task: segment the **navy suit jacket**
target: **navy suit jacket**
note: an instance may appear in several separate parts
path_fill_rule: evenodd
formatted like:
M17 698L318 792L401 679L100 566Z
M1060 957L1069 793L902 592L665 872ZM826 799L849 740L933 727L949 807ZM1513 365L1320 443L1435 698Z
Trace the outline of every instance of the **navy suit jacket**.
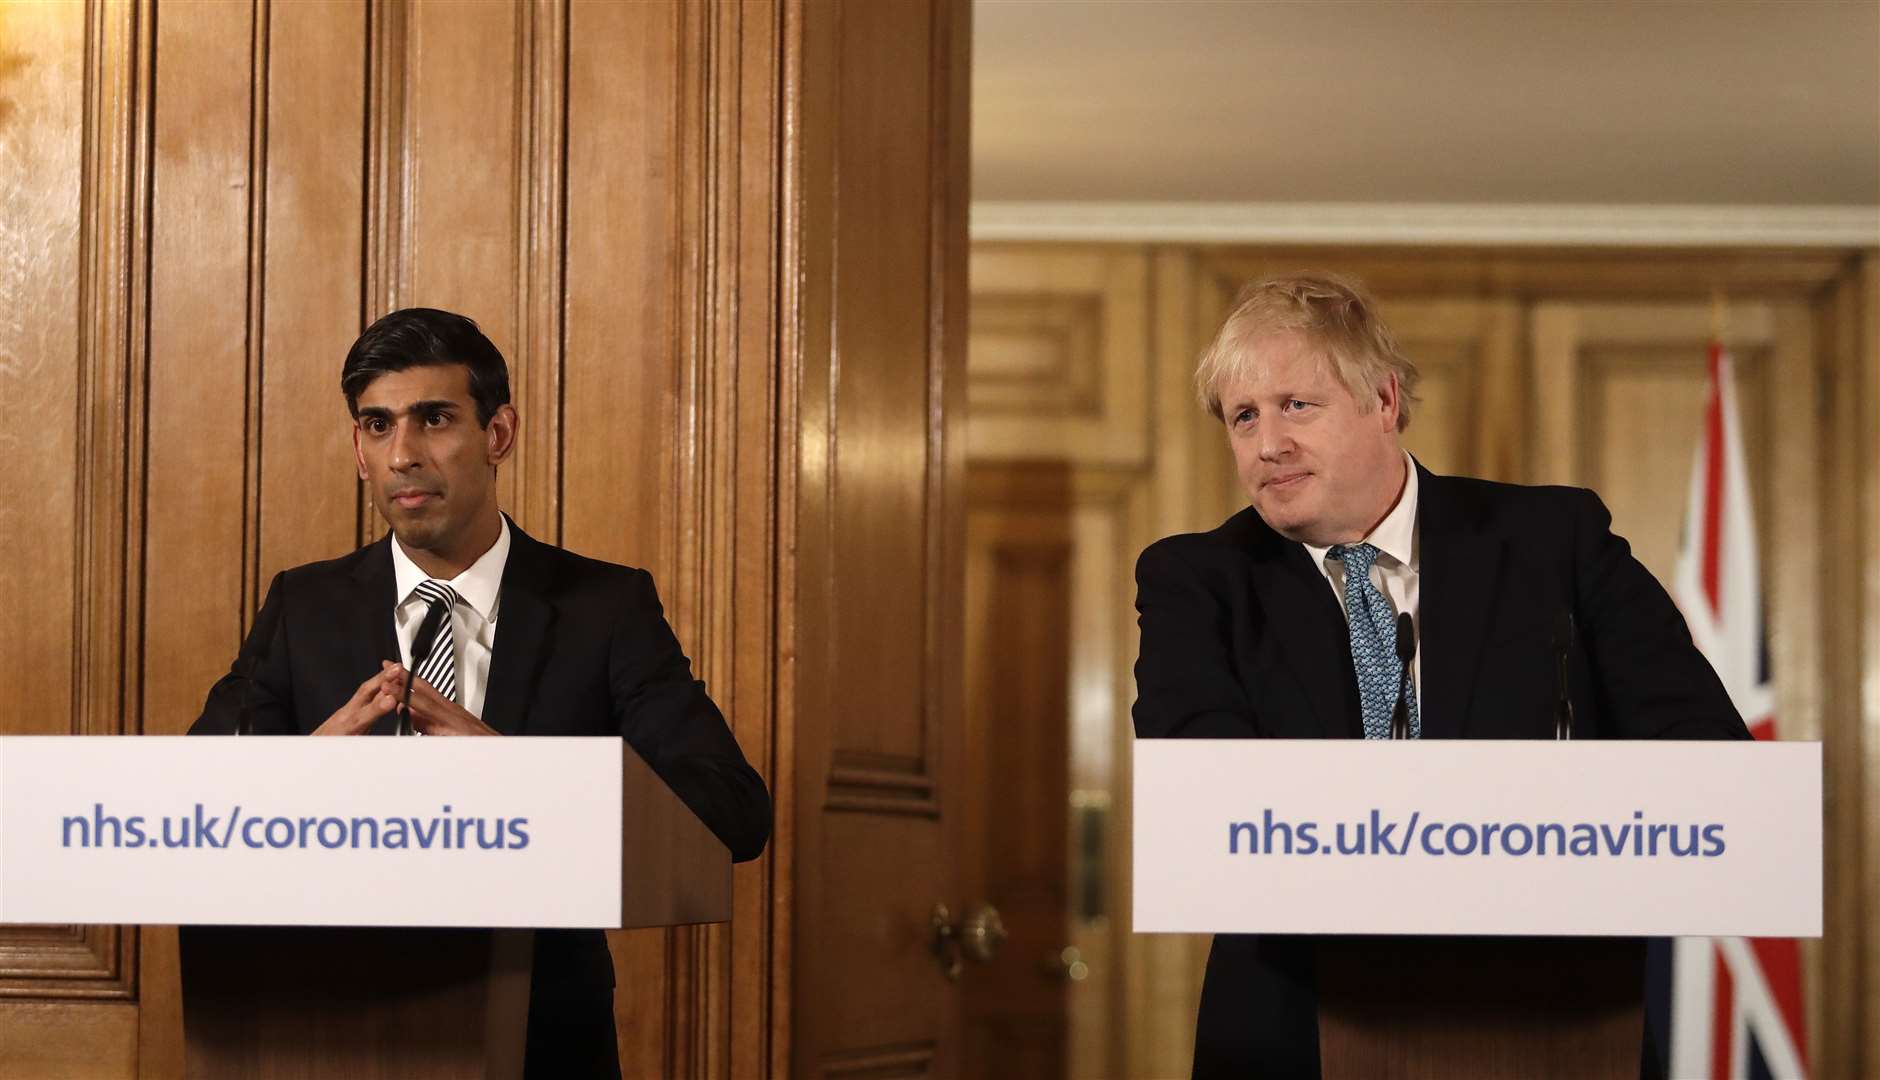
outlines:
M1576 632L1568 654L1577 739L1748 739L1750 734L1667 593L1610 529L1610 514L1595 494L1578 488L1518 486L1430 474L1419 465L1419 642L1423 738L1553 739L1558 627L1562 612L1572 613ZM1244 738L1361 738L1361 711L1345 619L1336 597L1302 545L1279 536L1249 507L1210 532L1167 537L1144 550L1137 564L1140 640L1134 720L1137 737ZM1317 1016L1309 938L1221 936L1210 957L1197 1028L1196 1075L1317 1075Z
M765 847L772 821L768 792L690 666L664 618L651 576L643 570L592 560L534 540L510 522L511 547L505 567L482 721L504 735L618 736L624 738L727 847L736 861L755 859ZM279 573L230 672L215 684L190 734L231 734L244 710L256 734L305 735L321 725L386 660L400 660L394 622L395 580L389 535L350 554ZM537 932L532 997L594 996L613 987L612 966L601 931L550 930ZM388 715L373 732L389 735L395 720Z

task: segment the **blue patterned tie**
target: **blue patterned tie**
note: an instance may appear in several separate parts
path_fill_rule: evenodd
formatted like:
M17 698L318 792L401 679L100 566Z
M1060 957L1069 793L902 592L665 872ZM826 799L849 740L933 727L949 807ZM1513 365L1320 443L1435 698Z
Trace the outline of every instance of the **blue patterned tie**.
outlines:
M1380 552L1371 544L1333 545L1326 555L1345 564L1345 601L1351 650L1361 703L1365 739L1389 739L1392 713L1398 697L1402 666L1395 652L1395 613L1387 597L1370 580L1370 570ZM1413 684L1407 698L1410 737L1420 738L1420 719Z

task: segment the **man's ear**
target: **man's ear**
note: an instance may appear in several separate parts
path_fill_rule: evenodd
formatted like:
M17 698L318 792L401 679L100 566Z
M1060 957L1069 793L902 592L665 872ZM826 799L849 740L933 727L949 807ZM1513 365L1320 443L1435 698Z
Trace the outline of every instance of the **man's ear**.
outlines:
M1381 420L1390 431L1396 432L1401 403L1401 389L1396 375L1393 371L1379 386L1377 392L1377 409Z
M514 453L519 426L519 414L512 404L504 404L497 409L485 427L487 459L490 466L499 466Z
M351 434L358 476L361 481L369 480L369 471L363 454L360 429L355 420Z

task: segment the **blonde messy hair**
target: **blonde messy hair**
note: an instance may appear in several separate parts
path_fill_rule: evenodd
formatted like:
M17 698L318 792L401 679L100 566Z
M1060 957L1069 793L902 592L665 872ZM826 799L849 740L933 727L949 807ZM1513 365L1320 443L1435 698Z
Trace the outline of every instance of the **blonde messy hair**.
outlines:
M1269 277L1245 286L1236 299L1234 308L1198 361L1194 382L1200 403L1215 419L1224 419L1220 390L1227 378L1244 373L1257 362L1248 346L1258 339L1280 333L1299 333L1320 349L1334 377L1369 413L1382 386L1394 373L1400 390L1397 430L1408 427L1419 373L1377 314L1375 300L1357 279L1323 271Z

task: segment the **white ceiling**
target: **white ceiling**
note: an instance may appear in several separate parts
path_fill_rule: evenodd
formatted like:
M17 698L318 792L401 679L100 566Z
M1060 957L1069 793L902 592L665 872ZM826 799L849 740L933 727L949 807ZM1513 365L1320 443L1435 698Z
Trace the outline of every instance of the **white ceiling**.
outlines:
M1880 0L1688 3L1213 0L977 0L973 15L973 198L978 201L1880 205Z

